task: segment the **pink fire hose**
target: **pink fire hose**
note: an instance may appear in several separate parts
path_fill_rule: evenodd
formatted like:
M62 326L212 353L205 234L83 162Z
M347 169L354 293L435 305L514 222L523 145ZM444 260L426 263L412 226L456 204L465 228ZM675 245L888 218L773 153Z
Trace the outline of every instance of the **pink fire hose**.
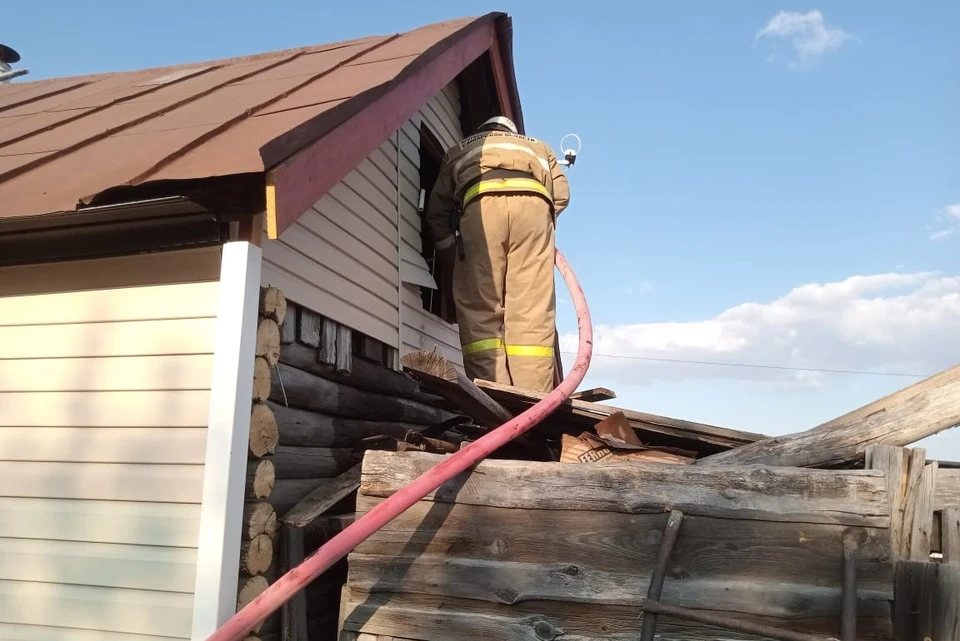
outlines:
M447 481L476 464L507 443L528 431L551 413L576 390L586 374L592 357L593 329L588 307L581 287L568 263L560 252L556 251L556 265L569 289L578 319L579 341L577 356L570 373L551 393L522 413L442 461L369 511L326 543L234 615L209 637L206 641L241 641L250 631L321 574L347 555L368 537Z

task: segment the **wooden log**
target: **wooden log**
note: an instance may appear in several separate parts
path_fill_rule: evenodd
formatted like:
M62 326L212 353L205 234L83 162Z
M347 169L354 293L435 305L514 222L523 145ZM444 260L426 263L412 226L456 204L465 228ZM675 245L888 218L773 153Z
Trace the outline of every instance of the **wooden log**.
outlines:
M256 357L254 364L254 378L252 396L254 403L263 403L267 401L270 396L271 390L271 378L270 367L266 359L262 357Z
M616 399L616 393L607 388L597 387L576 392L569 397L570 399L588 402L597 402Z
M269 583L265 577L259 575L246 578L242 577L238 588L237 607L237 612L247 605L254 599L261 594L269 587ZM256 634L263 628L263 622L250 631Z
M259 501L245 503L243 521L244 525L243 536L245 540L250 540L260 535L265 535L272 538L276 535L277 525L277 516L275 511L269 503Z
M329 478L335 477L359 462L359 457L354 454L350 448L306 447L279 445L271 459L275 469L275 477L279 479L306 479Z
M273 411L270 406L263 404L255 404L252 409L250 426L249 449L252 456L263 457L274 453L279 441L279 428Z
M560 602L520 602L510 605L449 597L388 593L371 593L350 589L345 591L342 608L343 630L403 638L436 640L453 639L496 639L500 641L540 641L569 639L579 641L635 641L640 638L643 620L635 606L599 606L595 604ZM757 637L715 629L669 617L660 617L656 636L664 641L692 641L743 640L756 641ZM798 615L787 620L724 612L744 621L776 625L800 632L816 633L831 637L837 636L838 617L802 618ZM892 640L888 612L883 617L871 618L864 616L858 620L858 633L865 639ZM700 607L709 613L709 603ZM755 594L753 598L763 598L763 594Z
M944 563L960 565L960 507L947 507L942 510L940 519L941 537L941 547Z
M738 465L757 464L783 466L836 466L860 459L868 445L879 444L905 446L960 424L960 365L950 369L804 432L762 440L730 451L713 455L698 461L697 465Z
M402 366L428 390L446 399L484 427L494 428L512 419L513 415L486 394L438 352L421 350L404 354L401 359Z
M270 367L275 367L279 360L280 348L280 331L277 322L269 318L265 318L260 320L257 331L256 340L256 356L265 359Z
M322 363L317 350L301 343L281 346L280 362L311 373L331 381L351 386L360 390L396 397L409 399L429 404L438 405L444 402L442 398L424 393L413 378L401 372L361 359L354 359L349 374L343 374L337 371L336 367Z
M632 590L630 599L645 597L645 584L657 565L662 533L669 514L580 513L563 510L526 510L473 505L418 502L358 545L355 554L381 557L383 565L404 565L414 558L477 561L490 565L476 576L503 570L502 579L491 578L499 589L512 579L518 579L514 591L518 600L532 599L559 582L570 588L585 589L598 577L623 577L621 590ZM772 582L794 585L840 587L841 548L839 542L846 526L690 516L685 518L669 566L670 574L665 585L677 583L672 589L688 594L705 594L728 581L743 584ZM858 560L858 587L862 599L878 602L881 609L892 596L892 574L886 528L863 528ZM556 568L561 563L578 570L575 574L561 572L541 586L536 583L541 568ZM383 500L361 495L357 499L357 513L363 515ZM583 594L577 600L605 598L604 594Z
M448 481L424 498L428 501L538 510L543 509L581 510L587 512L660 513L678 509L689 515L795 522L844 524L865 527L890 527L884 473L872 470L824 470L797 468L732 467L716 468L648 463L613 463L593 466L489 459ZM362 495L386 498L444 459L441 455L416 452L367 451L363 460Z
M401 439L409 431L423 430L426 426L411 423L370 421L337 417L311 411L285 407L279 403L268 402L267 406L271 408L278 427L278 440L281 445L290 446L344 448L359 446L364 439L384 435Z
M272 459L252 459L248 461L246 487L246 498L249 500L256 500L265 498L270 496L275 482L275 467Z
M273 560L273 555L274 543L271 537L261 534L248 541L241 543L240 568L242 573L251 576L261 575L269 569Z
M296 506L282 516L282 520L284 524L291 527L302 528L309 526L312 521L332 508L341 501L355 492L359 487L362 466L358 464L337 477L333 483L319 487L312 491L301 499Z
M286 298L280 289L273 287L261 287L260 293L259 314L261 318L268 318L274 321L279 325L283 324L285 320L288 307Z
M272 390L270 399L276 403L341 417L377 421L393 421L426 425L435 424L451 418L455 415L441 409L406 399L383 396L336 383L280 362L277 367L272 369ZM281 385L284 393L280 393Z

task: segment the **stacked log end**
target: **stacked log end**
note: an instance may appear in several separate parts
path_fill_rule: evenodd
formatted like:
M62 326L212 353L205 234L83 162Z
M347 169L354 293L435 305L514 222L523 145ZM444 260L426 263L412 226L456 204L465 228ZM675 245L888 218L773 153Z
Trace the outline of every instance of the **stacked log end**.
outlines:
M279 434L276 418L267 403L270 393L271 371L279 362L282 326L287 322L287 302L282 292L275 287L261 288L254 368L243 530L238 568L239 574L237 609L241 608L266 589L278 575L278 514L270 501L276 479L274 457L278 446ZM254 634L269 633L279 630L279 616L275 614L268 618L255 630Z

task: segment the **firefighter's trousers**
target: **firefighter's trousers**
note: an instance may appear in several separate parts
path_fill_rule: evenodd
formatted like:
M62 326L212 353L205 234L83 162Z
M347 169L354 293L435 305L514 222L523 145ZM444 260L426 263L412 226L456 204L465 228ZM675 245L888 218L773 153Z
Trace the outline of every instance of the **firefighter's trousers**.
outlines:
M460 221L465 257L456 259L453 286L465 372L472 379L478 378L548 393L554 386L555 300L554 280L555 248L555 222L549 203L540 196L523 194L496 194L475 199L466 206Z

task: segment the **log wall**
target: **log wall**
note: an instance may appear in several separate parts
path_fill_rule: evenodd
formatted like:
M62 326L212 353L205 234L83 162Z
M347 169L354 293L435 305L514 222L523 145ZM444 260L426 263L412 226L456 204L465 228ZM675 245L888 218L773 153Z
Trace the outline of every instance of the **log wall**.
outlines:
M510 641L551 638L637 639L642 625L639 607L654 568L669 510L678 509L686 513L663 591L663 602L826 635L839 636L842 542L845 532L859 537L858 633L864 638L892 639L889 601L893 595L893 565L890 561L889 512L884 473L875 470L835 471L792 468L704 468L636 463L593 465L488 460L438 489L361 544L351 556L341 624L346 632L434 641L456 638L494 638ZM363 514L440 460L440 456L422 453L367 452L356 510ZM661 617L657 630L661 639L715 639L715 631Z

